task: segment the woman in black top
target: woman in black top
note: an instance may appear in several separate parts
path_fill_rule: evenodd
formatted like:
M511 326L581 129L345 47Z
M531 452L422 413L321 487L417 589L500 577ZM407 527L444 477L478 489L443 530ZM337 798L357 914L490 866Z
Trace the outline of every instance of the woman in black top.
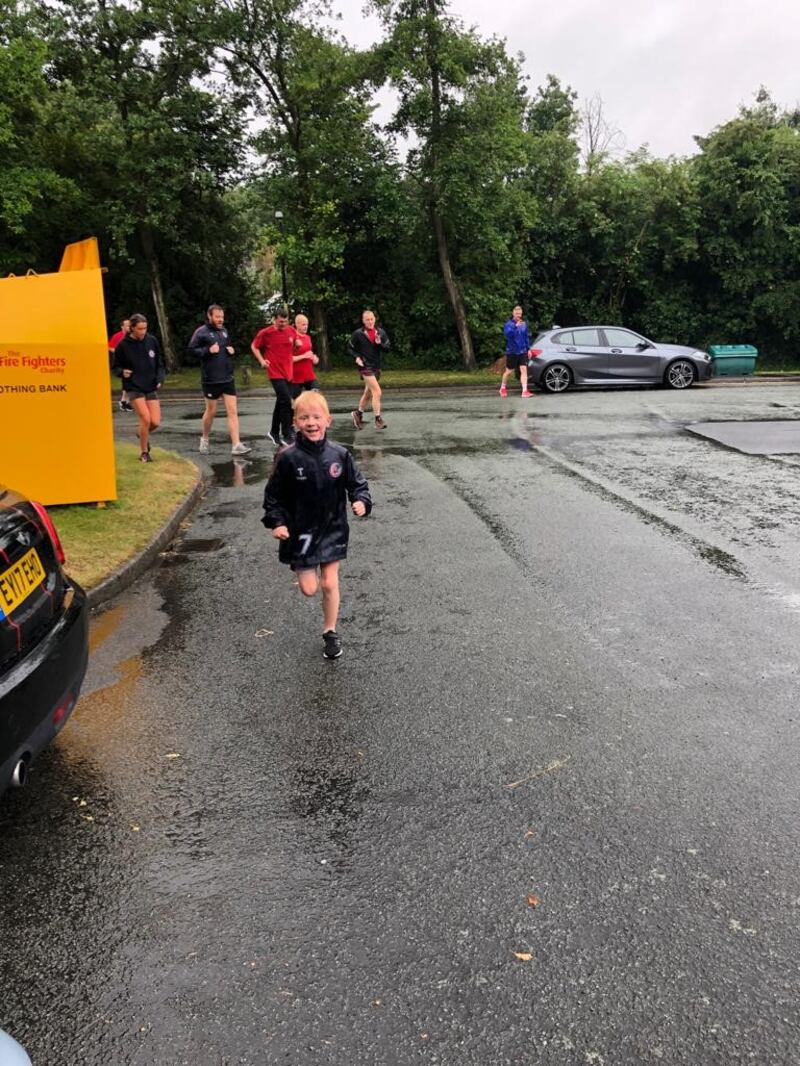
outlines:
M114 355L114 369L116 374L122 378L126 386L128 397L139 420L138 431L142 462L151 462L149 436L160 424L160 406L158 394L165 377L165 365L159 344L155 337L147 331L147 319L143 314L133 314L130 319L129 334L118 343Z

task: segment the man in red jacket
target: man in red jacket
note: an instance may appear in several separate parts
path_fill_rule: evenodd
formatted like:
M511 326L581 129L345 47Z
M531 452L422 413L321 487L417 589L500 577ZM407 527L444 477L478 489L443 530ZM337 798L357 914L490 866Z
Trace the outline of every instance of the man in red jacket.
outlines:
M297 334L288 321L288 311L282 307L275 315L272 324L259 331L251 344L251 351L259 363L267 372L276 396L270 432L267 437L275 444L290 442L293 437L292 428L292 400L293 364Z

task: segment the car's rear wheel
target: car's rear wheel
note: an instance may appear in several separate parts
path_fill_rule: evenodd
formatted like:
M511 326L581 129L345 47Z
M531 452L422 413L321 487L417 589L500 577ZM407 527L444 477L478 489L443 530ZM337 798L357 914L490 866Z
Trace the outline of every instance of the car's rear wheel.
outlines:
M696 369L690 361L686 360L676 360L669 365L666 370L664 380L665 384L674 389L684 389L690 387L696 379L697 375Z
M569 388L572 382L572 377L571 372L566 365L556 363L548 366L543 373L540 382L542 388L551 393L559 393L564 391Z

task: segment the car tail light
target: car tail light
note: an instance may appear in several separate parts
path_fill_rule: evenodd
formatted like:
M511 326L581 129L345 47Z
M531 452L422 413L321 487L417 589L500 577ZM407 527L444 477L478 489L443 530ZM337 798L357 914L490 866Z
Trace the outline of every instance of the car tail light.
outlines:
M65 562L65 555L57 532L51 518L43 505L39 503L31 501L32 506L41 520L51 540L58 562L63 565Z
M529 358L536 358L543 354L543 350L536 348L531 348L528 353Z
M75 704L75 698L71 693L55 710L53 714L53 725L58 726L62 723L72 710Z

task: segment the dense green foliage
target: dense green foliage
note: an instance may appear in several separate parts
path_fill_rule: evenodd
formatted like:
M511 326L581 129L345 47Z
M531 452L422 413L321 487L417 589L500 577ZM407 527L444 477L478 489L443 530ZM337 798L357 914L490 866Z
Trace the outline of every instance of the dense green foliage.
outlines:
M281 260L286 271L290 301L310 315L320 354L336 364L364 305L374 306L392 335L397 360L411 366L469 366L494 359L501 349L500 325L515 302L522 302L535 326L596 321L627 324L657 339L692 344L754 342L772 364L796 363L800 341L800 115L781 110L762 89L752 105L701 139L690 158L653 159L644 150L612 159L596 141L587 155L574 93L550 75L531 93L503 42L467 31L441 0L372 0L384 26L384 40L368 52L356 52L328 28L327 9L294 0L0 0L0 273L55 269L64 243L95 234L106 264L109 325L133 309L151 314L174 364L182 360L186 339L211 300L223 302L241 349L264 318L264 306L279 298ZM385 85L395 92L396 112L384 128L374 120L376 95Z

